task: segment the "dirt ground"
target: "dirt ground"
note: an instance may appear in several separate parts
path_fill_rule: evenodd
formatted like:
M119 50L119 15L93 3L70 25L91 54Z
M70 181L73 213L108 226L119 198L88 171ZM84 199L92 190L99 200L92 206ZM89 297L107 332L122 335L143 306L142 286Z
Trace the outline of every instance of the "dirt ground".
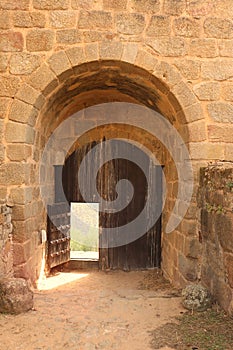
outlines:
M166 284L160 283L153 288L144 281L150 281L150 272L123 272L119 271L113 272L104 272L92 271L83 273L71 272L63 272L49 278L41 284L41 291L35 291L34 310L29 313L15 316L9 315L0 315L0 350L43 350L58 350L62 349L85 350L103 349L130 350L149 350L151 341L150 331L162 326L184 311L178 296L173 294ZM171 348L160 348L164 350L168 350Z

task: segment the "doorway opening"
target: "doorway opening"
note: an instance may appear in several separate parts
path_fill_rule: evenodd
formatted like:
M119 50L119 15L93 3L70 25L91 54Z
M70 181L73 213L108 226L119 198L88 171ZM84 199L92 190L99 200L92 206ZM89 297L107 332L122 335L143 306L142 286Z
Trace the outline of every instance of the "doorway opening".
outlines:
M70 217L70 231L69 242L70 256L65 255L66 261L73 260L82 260L99 261L99 268L130 270L160 267L161 261L161 214L156 223L138 238L129 240L128 236L133 236L134 232L126 232L123 242L118 244L117 240L119 235L118 228L134 221L142 211L150 194L148 188L147 178L152 178L152 173L156 180L156 189L153 200L153 207L159 209L162 205L162 174L161 167L153 165L149 156L135 145L125 140L119 141L128 152L137 153L137 157L141 158L146 167L142 170L138 165L127 159L113 157L109 161L104 146L106 140L105 136L99 140L86 143L76 148L67 158L63 167L55 167L56 172L62 172L62 184L56 183L55 187L57 200L62 201L66 200L68 204L67 213ZM118 211L103 212L96 202L96 188L101 198L110 202L118 199L117 184L123 180L128 180L125 190L128 194L128 188L133 187L134 191L132 198L128 198L128 204ZM79 171L82 164L87 186L81 191ZM115 229L115 237L105 236L103 231ZM97 179L93 174L93 162L98 169ZM95 153L93 158L86 157L91 150ZM151 207L147 213L149 219L152 209ZM98 153L95 152L95 148L98 144ZM114 154L116 148L109 151ZM55 181L60 177L55 176ZM61 254L53 251L53 254ZM118 143L113 146L117 147Z

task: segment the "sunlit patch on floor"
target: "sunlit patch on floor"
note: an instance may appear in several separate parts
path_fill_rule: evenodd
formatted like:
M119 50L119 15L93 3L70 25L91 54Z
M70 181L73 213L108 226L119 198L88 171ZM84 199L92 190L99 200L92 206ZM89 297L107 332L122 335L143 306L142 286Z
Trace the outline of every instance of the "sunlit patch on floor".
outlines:
M74 273L68 272L70 273L63 273L61 272L56 275L45 278L43 280L42 279L38 285L38 290L49 290L57 288L61 286L78 280L86 277L90 274L86 273Z

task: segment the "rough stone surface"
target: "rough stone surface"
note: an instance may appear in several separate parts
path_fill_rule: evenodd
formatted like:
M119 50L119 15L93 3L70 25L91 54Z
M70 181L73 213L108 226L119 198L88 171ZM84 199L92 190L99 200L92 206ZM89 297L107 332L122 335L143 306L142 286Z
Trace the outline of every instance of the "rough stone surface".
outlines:
M98 29L96 28L108 29L112 27L113 23L113 21L112 16L110 12L96 11L89 12L83 11L81 11L78 23L78 27L80 28L87 29Z
M22 51L23 49L23 45L24 43L22 34L23 33L10 31L6 32L4 31L0 31L0 51L7 52L13 52Z
M189 310L196 311L204 311L211 307L212 302L211 300L211 296L209 292L206 288L201 285L197 285L193 284L195 285L189 285L185 288L182 291L182 303L185 308Z
M171 30L170 19L168 16L152 16L149 24L147 28L146 33L149 36L153 36L155 37L160 36L164 36L169 35Z
M82 40L82 36L80 32L76 29L66 29L62 30L58 30L56 35L56 39L57 43L62 44L66 44L71 45L76 43L80 43Z
M33 52L42 51L47 51L52 49L55 37L55 33L50 30L44 29L34 29L30 31L29 31L26 37L26 44L28 51L35 51Z
M46 19L45 14L44 14L40 12L33 12L17 11L13 13L13 22L15 27L24 28L29 28L36 27L41 28L45 27L46 23Z
M9 0L1 0L0 5L0 9L17 10L28 10L29 8L29 6L30 0L23 0L19 1Z
M231 311L231 304L233 299L232 270L233 243L232 239L233 221L232 202L233 204L233 167L232 162L218 162L218 163L201 169L200 176L200 185L198 191L198 205L200 209L200 235L202 242L202 246L203 252L201 266L201 279L208 288L215 299L226 311ZM217 126L213 125L209 129L211 140L216 141L230 140L230 134L232 134L232 130L229 130L229 135L225 129L225 133L221 132Z
M120 33L125 34L140 34L143 30L145 26L145 20L143 15L139 14L119 14L121 15L117 15L116 20L117 31Z
M0 282L0 313L18 314L29 311L33 308L33 293L29 288L28 284L25 279L17 278L10 279L2 280Z
M175 19L173 23L173 27L176 35L187 37L199 37L200 33L201 26L198 20L194 20L187 17L180 17L176 19Z
M11 74L20 75L26 75L30 74L40 66L41 58L40 56L26 53L19 53L15 54L12 54L10 61L10 70Z
M213 102L208 104L208 110L210 117L214 120L218 122L229 123L229 122L232 123L233 121L233 106L231 103L217 102Z
M189 53L191 56L198 57L208 58L217 57L218 55L218 48L217 43L215 39L203 38L200 39L193 39L190 41L189 48Z
M54 11L50 13L50 15L49 19L51 27L56 28L65 28L75 27L76 23L76 13L72 11Z
M209 18L205 20L204 25L204 30L208 37L220 38L224 38L228 39L233 38L233 21L229 19L217 18Z
M131 0L130 2L130 6L131 6L133 10L135 10L139 12L153 13L157 13L159 12L161 3L160 0Z
M220 87L219 83L215 82L204 82L206 83L201 83L194 86L194 91L197 96L200 100L210 100L214 101L219 99L220 97Z
M69 0L33 0L33 7L37 9L46 10L64 10L68 8L69 4ZM23 0L25 1L27 0Z

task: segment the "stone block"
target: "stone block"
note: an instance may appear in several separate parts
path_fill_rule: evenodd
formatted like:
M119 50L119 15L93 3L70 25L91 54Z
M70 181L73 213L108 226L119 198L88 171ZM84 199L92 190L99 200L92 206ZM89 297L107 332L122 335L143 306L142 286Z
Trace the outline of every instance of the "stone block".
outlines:
M20 185L24 183L25 181L25 177L28 170L28 166L22 163L18 163L14 162L16 163L6 163L1 165L0 168L0 184L3 185Z
M0 92L0 96L5 97L13 97L19 88L20 86L20 78L12 76L1 76Z
M188 17L180 17L173 20L173 28L175 35L187 37L199 37L201 28L199 20L192 19Z
M233 288L233 255L229 255L228 253L225 257L224 262L225 262L225 266L227 274L227 278L229 282L230 287Z
M225 157L224 159L228 161L232 161L233 157L233 149L232 144L227 144L229 145L225 145Z
M82 42L82 36L81 32L76 29L65 29L63 30L58 30L56 34L56 39L57 43L62 44L70 45Z
M32 105L38 109L40 109L43 105L45 101L45 99L41 92L38 91L29 85L28 86L25 82L18 91L16 95L16 98L27 103Z
M98 28L102 30L105 29L111 29L113 26L113 20L112 16L110 12L98 11L92 11L88 12L83 10L81 10L78 22L78 28L91 30L89 29L98 29Z
M103 0L103 8L107 10L111 9L116 10L125 10L127 6L127 1L125 0Z
M85 53L87 61L94 61L99 59L99 48L97 43L92 43L85 45Z
M202 255L202 247L197 237L196 238L192 238L188 237L185 240L184 251L184 255L187 257L196 259Z
M22 33L18 32L10 31L0 31L0 51L5 52L13 52L22 51L23 49L24 41Z
M189 90L187 88L186 84L182 82L178 83L180 84L175 85L172 89L172 91L175 96L179 96L179 103L183 106L181 107L186 107L190 105L195 104L197 101L195 95Z
M170 38L164 37L166 38L160 38L152 40L152 39L147 41L148 44L158 53L163 56L171 57L180 56L184 56L187 52L187 46L185 41L183 38L173 37L175 38Z
M220 57L221 56L226 57L233 57L233 40L222 40L219 44Z
M33 194L34 188L32 187L16 187L11 189L11 196L15 204L23 205L26 204L30 203L33 199Z
M206 79L221 81L226 80L233 77L233 64L232 60L228 59L215 59L217 60L206 61L202 63L201 69L201 73L203 78Z
M189 80L194 80L199 79L200 75L201 67L200 62L193 59L187 59L181 58L183 59L178 59L174 61L175 65L179 70L184 77Z
M1 10L0 15L1 13L0 18L0 29L9 29L11 25L10 20L10 15L9 11L7 11Z
M51 27L59 29L64 28L64 29L71 28L76 26L76 13L73 11L51 11L49 17L49 22Z
M221 245L224 250L224 251L233 253L233 242L232 238L233 222L233 216L230 212L226 214L216 214L215 217L215 231L217 234Z
M38 55L29 54L25 53L17 53L11 55L10 64L10 72L11 74L20 75L28 75L30 74L40 66L41 61L41 57Z
M164 0L164 10L166 14L173 15L180 15L185 11L186 5L186 1L184 0Z
M207 107L209 115L212 119L218 122L225 123L232 123L233 121L233 104L226 102L211 102L213 103L209 103Z
M122 54L123 49L123 45L121 42L117 42L107 41L106 42L102 42L100 46L100 58L105 59L120 59Z
M27 281L23 279L19 278L13 278L9 279L5 279L1 280L0 285L0 313L18 314L26 312L33 308L33 294L29 287L29 285Z
M186 280L191 281L193 282L197 280L197 260L195 259L191 259L186 257L181 254L179 254L178 259L178 268L180 272L184 277Z
M216 5L211 1L190 0L189 0L187 3L187 11L189 15L194 16L204 16L209 15L213 13ZM217 7L216 8L217 10Z
M214 101L219 99L220 97L220 84L217 82L204 82L202 83L201 83L194 85L193 90L199 100L204 101Z
M0 53L0 72L5 72L7 69L9 58L8 54Z
M69 0L33 0L33 6L35 9L46 10L64 10L68 9L69 5Z
M160 36L165 36L170 34L171 30L170 18L167 16L155 16L155 15L151 17L151 18L146 31L146 35L149 36L155 37Z
M208 159L213 160L220 160L224 159L224 149L222 145L213 143L214 144L210 144L202 142L196 143L193 142L189 144L189 149L191 157L194 160L204 160Z
M210 141L213 142L221 142L232 143L233 137L233 126L231 125L230 124L227 128L223 126L213 125L208 125L208 136Z
M122 60L126 62L133 63L134 65L137 56L138 50L138 45L134 43L129 43L124 46L122 57Z
M38 112L33 106L26 103L22 101L16 100L15 99L10 110L9 119L15 121L22 123L26 123L32 126L36 123L35 122L37 115Z
M35 11L31 12L21 11L14 11L13 16L13 23L15 27L25 28L29 28L36 27L41 28L45 27L46 23L46 17L44 13L39 12Z
M211 18L207 18L204 22L204 28L205 34L209 37L221 39L222 38L228 39L233 38L233 22L231 19L223 18L217 18L209 17Z
M137 65L138 65L143 68L147 70L152 72L154 71L157 64L158 64L158 60L151 54L146 52L146 51L140 50L142 51L138 51L137 57L135 63Z
M130 0L129 6L134 10L139 11L137 12L153 13L157 13L160 11L161 1L159 0Z
M37 71L32 74L28 83L37 90L42 91L45 95L51 92L58 84L57 78L56 76L46 64L43 64Z
M13 243L13 264L16 266L25 263L30 257L32 253L30 247L30 241L28 241L22 244L18 243Z
M28 159L32 154L32 150L31 146L28 145L18 144L7 145L7 157L12 161L27 161Z
M74 67L80 64L85 62L86 59L83 47L80 46L80 47L77 46L66 50L66 53L73 67Z
M218 49L217 42L215 39L203 38L200 38L196 39L192 39L189 44L189 55L195 57L211 58L219 56L218 55Z
M116 17L116 28L118 33L129 35L136 35L141 34L145 27L145 19L143 15L135 13L131 13L133 14L118 14Z
M33 144L34 140L34 132L33 128L26 124L24 124L13 122L8 122L6 126L5 137L7 142L12 143L20 143Z
M224 100L233 102L233 83L231 82L227 82L223 84L222 85L222 96Z
M0 5L0 9L13 10L29 10L29 8L30 0L22 0L18 1L12 0L1 0Z
M66 54L62 51L55 53L50 57L50 58L48 61L50 67L53 72L58 76L67 71L71 70L71 65L69 59L68 59Z
M27 33L26 38L26 44L27 50L33 52L44 51L48 51L52 49L55 41L55 34L52 30L44 29L32 29Z

